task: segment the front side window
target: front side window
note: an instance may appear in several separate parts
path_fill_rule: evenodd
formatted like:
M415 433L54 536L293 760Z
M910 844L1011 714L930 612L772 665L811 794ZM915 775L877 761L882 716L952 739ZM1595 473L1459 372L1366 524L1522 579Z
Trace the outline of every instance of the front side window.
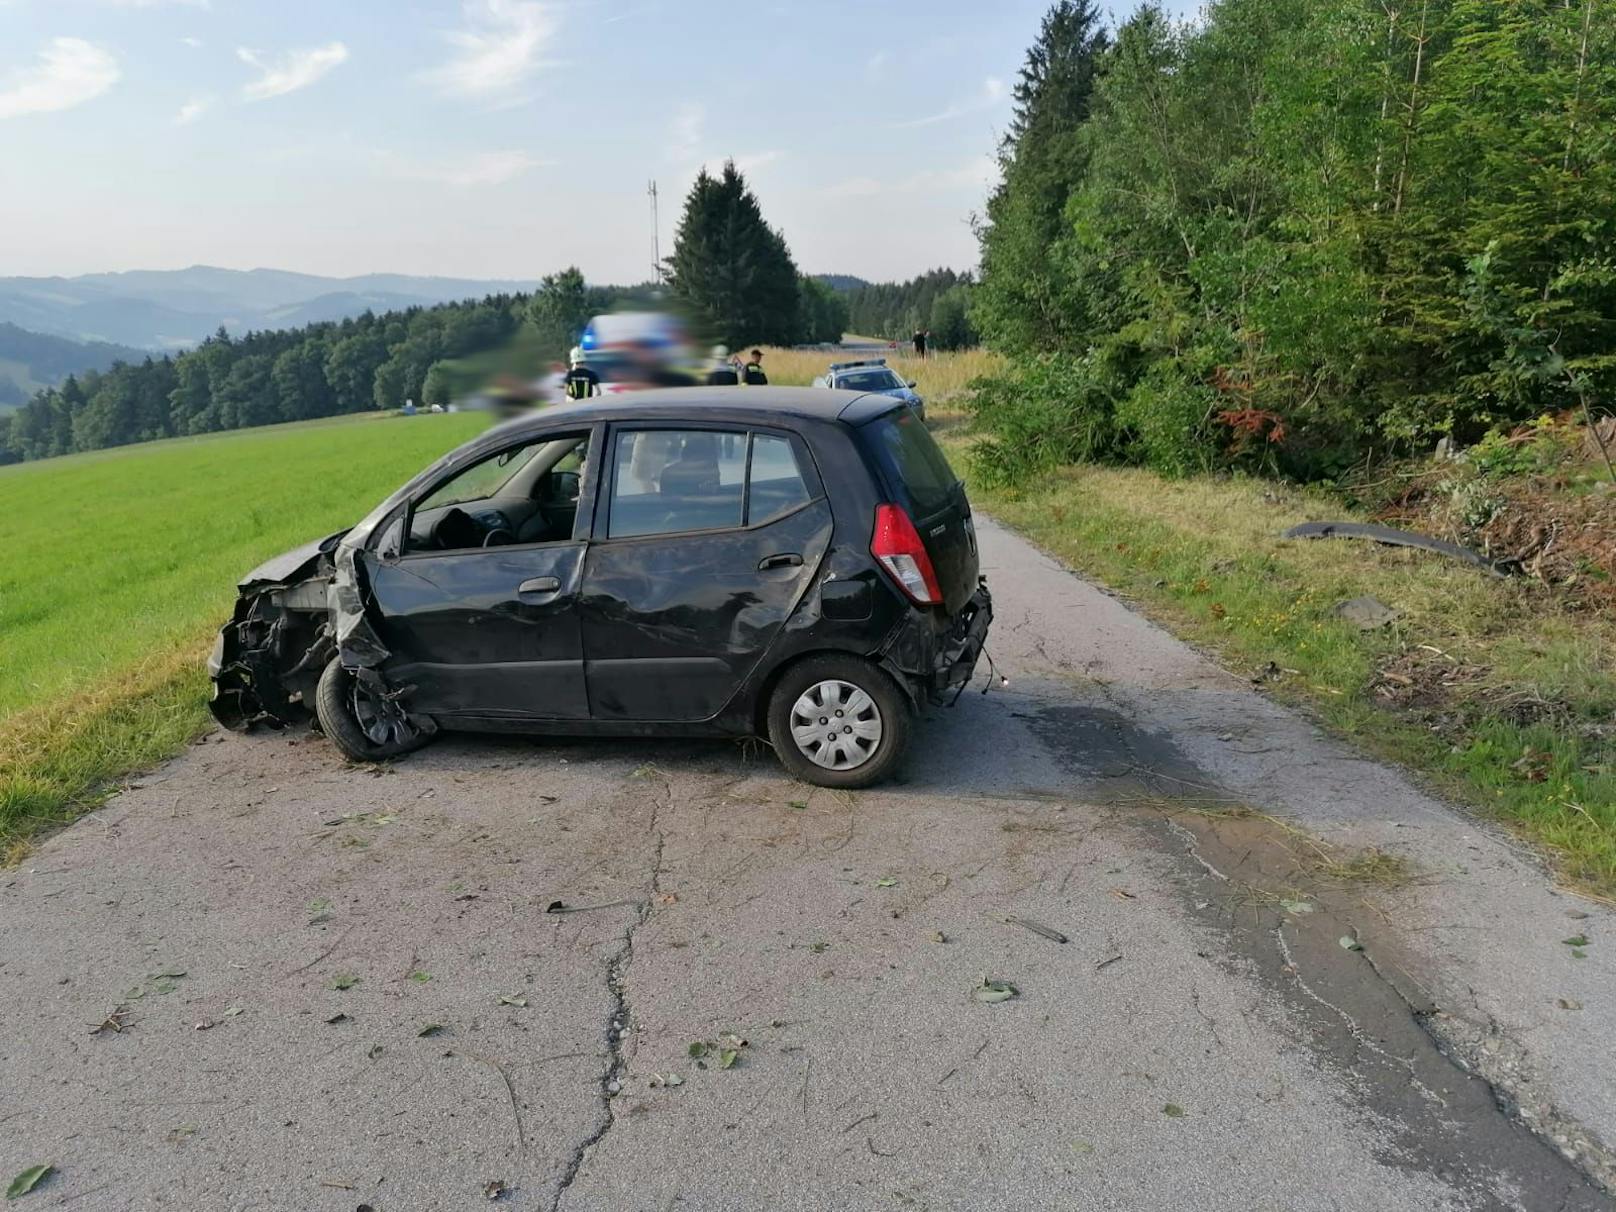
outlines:
M735 528L767 522L807 503L810 493L790 440L781 436L717 431L642 430L621 432L617 437L607 535L616 538Z
M572 537L589 443L588 433L544 437L488 456L439 484L416 504L411 518L408 551L438 551L502 545L565 541Z

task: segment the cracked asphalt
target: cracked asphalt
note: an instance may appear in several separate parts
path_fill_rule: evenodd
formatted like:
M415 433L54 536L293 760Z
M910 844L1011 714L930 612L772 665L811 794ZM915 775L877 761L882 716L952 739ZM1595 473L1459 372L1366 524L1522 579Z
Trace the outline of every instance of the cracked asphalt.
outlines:
M0 1179L45 1161L57 1168L19 1207L97 1209L736 1209L1606 1209L1616 1125L1616 913L1562 892L1529 854L1314 728L983 518L983 556L999 608L990 650L1010 683L931 713L896 784L850 796L793 784L758 744L452 738L386 768L350 767L311 733L211 737L53 838L0 884ZM1419 877L1396 889L1363 888L1320 871L1317 845L1344 855L1375 846L1408 858ZM984 979L1010 982L1018 996L993 1004L973 996ZM1560 940L1576 932L1592 940L1580 962Z

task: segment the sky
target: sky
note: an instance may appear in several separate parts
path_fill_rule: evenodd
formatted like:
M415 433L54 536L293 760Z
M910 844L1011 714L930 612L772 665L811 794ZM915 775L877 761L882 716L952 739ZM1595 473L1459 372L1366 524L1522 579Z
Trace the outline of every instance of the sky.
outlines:
M654 256L647 182L659 186L661 253L668 255L683 199L699 169L734 158L803 270L899 280L938 265L967 270L977 259L970 223L997 177L992 153L1010 117L1012 87L1047 0L799 0L792 4L646 0L0 0L0 277L212 265L246 269L261 266L341 276L379 271L528 280L576 263L592 282L634 282L651 277Z

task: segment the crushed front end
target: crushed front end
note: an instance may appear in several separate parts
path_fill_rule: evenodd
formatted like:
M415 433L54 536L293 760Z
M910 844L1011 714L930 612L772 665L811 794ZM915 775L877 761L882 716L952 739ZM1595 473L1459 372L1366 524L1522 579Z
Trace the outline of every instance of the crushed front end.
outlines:
M341 533L281 555L248 574L238 585L239 593L231 620L221 629L207 664L213 690L209 707L215 718L228 729L245 730L258 723L280 728L312 717L315 687L327 663L336 652L336 638L328 606L328 591L335 573L334 557Z

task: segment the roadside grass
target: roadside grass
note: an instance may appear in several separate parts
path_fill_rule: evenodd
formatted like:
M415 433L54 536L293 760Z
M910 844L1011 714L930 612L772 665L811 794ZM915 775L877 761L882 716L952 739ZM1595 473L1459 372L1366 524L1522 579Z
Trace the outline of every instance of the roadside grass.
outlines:
M1616 618L1566 610L1551 589L1526 579L1499 580L1429 553L1342 540L1296 543L1277 536L1299 521L1351 518L1354 514L1330 495L1245 478L1168 480L1140 469L1066 467L1010 492L970 489L975 503L1084 573L1133 599L1150 615L1284 698L1306 705L1337 732L1432 779L1444 793L1507 822L1558 856L1566 879L1606 894L1616 889ZM1338 602L1370 595L1401 612L1388 627L1365 632L1334 616ZM938 434L968 480L972 436L960 415L941 415Z
M916 381L916 389L927 402L928 408L963 396L972 380L1000 372L1006 363L1001 355L982 348L956 351L939 351L919 360L903 350L874 350L868 355L773 347L764 350L763 364L771 383L779 385L809 385L816 376L824 375L831 361L850 360L859 356L885 357L889 366L903 377Z
M203 662L213 633L229 614L238 577L268 557L348 525L425 464L487 426L483 415L452 414L403 418L359 416L147 444L0 468L0 513L6 535L0 565L0 856L17 857L31 835L99 801L108 781L171 755L206 725Z

